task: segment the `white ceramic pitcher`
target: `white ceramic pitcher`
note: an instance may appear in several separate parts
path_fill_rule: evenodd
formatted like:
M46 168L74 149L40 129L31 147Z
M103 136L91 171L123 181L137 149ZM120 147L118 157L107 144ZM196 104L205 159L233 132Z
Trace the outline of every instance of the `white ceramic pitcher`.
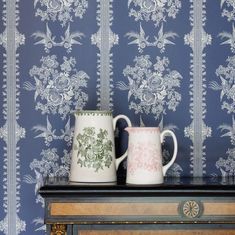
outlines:
M128 152L127 165L127 175L126 184L159 184L163 183L166 172L174 162L176 158L178 146L176 137L174 133L170 130L165 130L160 134L160 127L128 127L125 129L129 134ZM172 136L174 144L174 149L173 156L169 163L164 166L162 164L162 156L161 143L163 142L164 136L168 134Z
M70 177L70 181L77 182L92 182L96 183L107 182L115 182L117 177L116 176L116 171L121 161L127 156L127 152L117 159L115 155L114 134L115 127L118 119L124 119L127 123L130 128L131 124L129 118L124 115L119 115L113 118L111 111L101 111L85 110L83 111L77 111L75 114L75 128L74 132L72 156L71 164Z

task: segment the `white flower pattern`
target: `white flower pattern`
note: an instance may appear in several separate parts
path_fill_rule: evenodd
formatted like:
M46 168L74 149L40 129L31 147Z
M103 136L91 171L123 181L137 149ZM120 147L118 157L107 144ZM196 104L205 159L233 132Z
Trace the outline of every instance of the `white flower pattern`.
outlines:
M55 21L59 21L63 27L64 26L69 22L72 22L74 17L84 18L83 17L88 7L88 0L34 0L34 7L36 8L37 4L41 6L36 9L36 11L35 15L41 17L42 21L48 21L50 20Z
M117 83L117 87L122 90L129 90L128 95L128 101L130 101L129 108L134 110L136 114L137 113L143 113L148 114L152 113L157 120L161 115L166 113L166 108L175 111L177 106L181 100L181 95L174 89L180 86L180 81L182 77L179 72L174 70L170 71L168 67L169 65L169 60L165 57L162 58L158 57L155 59L157 60L155 64L152 63L149 55L144 55L142 56L137 56L134 60L135 64L132 68L129 64L123 71L124 76L128 78L129 84L127 85L122 82Z
M35 90L34 100L37 101L36 106L36 110L41 110L42 114L54 114L58 113L63 120L71 112L74 110L81 109L84 107L88 99L88 95L83 91L83 88L87 87L87 83L89 76L83 71L78 71L75 68L76 62L74 58L63 57L63 62L60 66L55 55L50 56L42 57L41 62L41 67L33 66L30 71L30 75L34 80L34 85L27 81L24 85L24 88L30 91Z
M155 24L155 26L159 26L160 23L166 21L166 17L175 18L181 7L181 1L179 0L173 0L169 1L165 0L130 0L128 1L128 5L129 9L132 5L132 7L130 10L129 15L130 17L134 17L136 21L142 20L149 21L153 21Z
M234 0L221 0L221 8L223 8L222 15L223 17L227 17L228 21L234 21L235 19L235 4Z
M221 135L221 137L228 137L230 138L230 142L233 147L234 148L229 148L226 153L227 157L220 157L216 163L217 170L218 168L223 176L225 177L230 176L234 176L235 172L235 131L235 120L233 116L232 119L232 125L226 124L220 125L219 128L224 134Z
M220 78L220 82L214 81L210 82L210 88L216 91L220 91L220 100L222 103L221 108L225 110L229 114L235 114L235 94L234 96L235 88L235 55L227 57L227 66L220 65L217 69L215 74ZM216 167L220 172L223 177L234 177L235 173L235 147L234 149L235 143L235 123L234 116L232 116L232 125L227 124L223 124L219 126L220 132L226 132L220 136L223 137L229 137L232 148L228 148L226 153L227 157L220 157L216 163ZM235 51L235 29L234 25L235 15L235 4L234 0L221 0L220 4L222 11L222 16L227 18L228 21L233 21L232 28L232 33L224 31L217 35L223 40L220 45L230 45L230 50L234 55Z
M235 113L235 56L230 56L232 57L228 57L227 62L228 62L226 67L225 65L225 67L221 65L217 68L216 73L220 80L220 83L214 81L210 83L210 88L217 91L221 90L220 94L220 98L221 102L223 99L222 105L222 109L226 110L228 114L233 113Z
M43 178L48 177L68 177L70 172L70 165L71 153L66 150L63 151L63 157L60 157L57 152L57 149L53 148L49 149L43 149L41 153L41 160L35 159L30 163L30 168L34 171L35 175L35 177L34 177L30 175L25 175L24 178L24 182L28 184L35 184L34 192L36 196L36 203L37 203L41 204L43 208L44 206L44 200L38 193L39 188L42 186L43 182Z

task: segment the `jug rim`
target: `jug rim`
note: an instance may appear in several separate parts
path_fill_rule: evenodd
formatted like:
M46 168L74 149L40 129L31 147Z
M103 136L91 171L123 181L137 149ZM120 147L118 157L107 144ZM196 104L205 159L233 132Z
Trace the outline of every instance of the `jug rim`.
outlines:
M76 111L72 114L79 115L105 115L112 116L112 111L110 110L78 110Z
M125 130L129 131L127 130L139 131L137 130L142 131L160 131L160 127L126 127Z

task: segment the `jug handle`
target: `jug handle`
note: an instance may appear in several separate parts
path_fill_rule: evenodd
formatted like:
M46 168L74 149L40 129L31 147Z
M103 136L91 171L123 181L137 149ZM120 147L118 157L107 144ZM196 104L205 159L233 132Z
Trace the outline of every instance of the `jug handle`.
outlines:
M117 121L119 120L117 119L124 119L127 123L129 128L130 127L132 126L130 119L126 116L121 114L122 115L118 115L114 118L113 119L113 128L115 131ZM116 160L116 170L118 169L119 165L127 156L127 149L124 154L118 158Z
M177 155L178 147L177 139L174 133L170 130L164 130L160 135L161 144L163 142L164 138L167 134L171 134L169 135L173 138L174 148L173 156L169 163L168 163L164 166L163 167L163 175L164 177L166 173L169 168L171 167L175 160Z

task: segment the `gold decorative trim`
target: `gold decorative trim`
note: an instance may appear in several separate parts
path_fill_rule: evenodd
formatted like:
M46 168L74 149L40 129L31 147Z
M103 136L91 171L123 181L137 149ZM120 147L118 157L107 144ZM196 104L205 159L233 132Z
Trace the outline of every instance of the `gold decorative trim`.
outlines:
M192 219L201 217L202 213L203 215L204 206L203 208L203 203L199 201L191 200L187 200L189 201L184 201L179 204L179 208L178 208L180 216L186 217Z
M109 224L118 225L137 225L144 224L142 225L151 224L235 224L235 220L233 221L224 221L226 220L220 221L222 220L217 221L207 220L203 221L193 220L186 220L188 221L181 220L175 221L177 220L167 221L95 221L91 220L87 221L76 221L76 220L72 222L70 221L64 221L60 222L60 224L69 225L85 225L89 224L98 225L111 225ZM46 224L50 224L52 225L55 223L53 222L46 222Z
M51 235L66 235L67 226L64 224L52 224L51 231Z

